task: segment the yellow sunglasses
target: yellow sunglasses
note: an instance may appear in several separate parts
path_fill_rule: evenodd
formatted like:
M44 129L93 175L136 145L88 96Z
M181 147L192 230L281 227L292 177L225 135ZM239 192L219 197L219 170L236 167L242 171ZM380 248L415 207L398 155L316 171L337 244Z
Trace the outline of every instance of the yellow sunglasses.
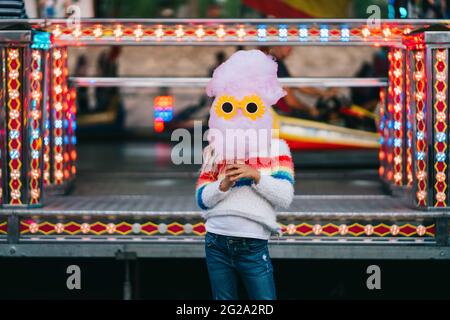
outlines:
M228 95L221 95L217 100L214 107L217 115L225 120L229 120L233 118L236 114L239 107L243 112L244 116L252 120L255 120L263 116L266 110L266 108L261 98L257 95L253 95L245 96L241 101L237 100L234 96Z

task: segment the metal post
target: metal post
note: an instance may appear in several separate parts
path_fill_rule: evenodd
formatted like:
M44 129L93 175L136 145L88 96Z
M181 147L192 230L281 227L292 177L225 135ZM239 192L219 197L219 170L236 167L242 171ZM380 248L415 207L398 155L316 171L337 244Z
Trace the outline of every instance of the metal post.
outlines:
M126 300L130 300L134 297L132 297L133 287L131 279L131 274L130 265L131 261L135 261L137 259L137 255L136 252L126 252L118 251L116 254L116 259L119 260L123 260L124 262L124 272L123 293L123 299Z
M7 237L8 243L13 244L17 243L19 242L20 230L20 224L19 217L15 214L13 214L8 217L8 221L7 226L8 224Z
M437 218L436 221L436 244L439 246L449 246L449 219L447 218Z

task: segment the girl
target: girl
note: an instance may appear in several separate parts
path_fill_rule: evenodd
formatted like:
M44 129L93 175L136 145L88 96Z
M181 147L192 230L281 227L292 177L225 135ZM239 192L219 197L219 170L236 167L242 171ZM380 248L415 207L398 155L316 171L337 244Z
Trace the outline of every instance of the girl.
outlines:
M210 113L208 138L209 144L204 151L204 161L197 184L196 196L199 207L203 210L206 223L205 249L207 266L214 299L237 299L237 275L241 277L246 288L250 299L276 299L272 265L268 250L268 240L272 234L281 234L281 230L276 221L276 207L287 208L292 203L294 176L292 159L287 144L282 140L272 138L273 117L270 107L278 101L285 93L277 80L277 65L272 58L257 50L237 52L215 70L212 78L207 87L207 95L215 97Z

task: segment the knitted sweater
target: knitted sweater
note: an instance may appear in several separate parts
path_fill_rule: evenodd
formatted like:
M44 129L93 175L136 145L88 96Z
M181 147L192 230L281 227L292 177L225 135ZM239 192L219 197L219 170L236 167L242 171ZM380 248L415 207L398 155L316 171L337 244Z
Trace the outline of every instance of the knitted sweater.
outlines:
M284 140L273 139L271 144L278 147L272 147L270 157L255 157L245 160L245 163L260 171L261 177L258 185L251 179L239 179L232 188L224 192L219 189L220 182L224 177L224 168L227 164L223 161L219 162L214 170L206 171L201 172L197 183L196 192L196 197L198 205L204 212L203 217L207 219L212 216L227 215L234 215L243 217L255 221L264 225L274 234L280 234L281 230L279 225L276 221L276 208L288 208L292 201L294 193L294 174L292 158L289 148Z

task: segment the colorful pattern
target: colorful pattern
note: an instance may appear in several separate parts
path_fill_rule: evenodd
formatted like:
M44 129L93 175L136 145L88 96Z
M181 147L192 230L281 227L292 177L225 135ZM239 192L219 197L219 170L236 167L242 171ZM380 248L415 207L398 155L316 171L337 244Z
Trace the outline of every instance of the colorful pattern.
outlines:
M356 223L350 224L340 224L328 223L324 225L318 224L301 223L296 225L292 224L282 226L282 231L288 235L313 236L350 236L354 237L365 236L375 236L382 237L403 236L407 237L416 236L434 236L435 232L435 225L433 224L427 226L421 225L414 225L409 223L401 225L380 223L376 225Z
M30 155L30 178L29 182L30 196L30 204L37 204L40 202L41 192L41 186L40 181L41 173L40 164L42 144L40 119L41 121L41 114L42 88L41 90L42 72L41 70L42 62L41 52L38 50L32 50L31 73L31 80L30 84L31 94L31 103L28 122L29 127Z
M52 88L52 103L51 110L53 137L53 174L54 184L62 184L64 180L64 161L63 154L64 150L63 139L63 131L64 109L65 100L64 91L66 85L65 72L65 49L61 48L57 48L53 50L52 65L52 73L51 75L53 79Z
M387 145L389 138L389 129L388 124L389 120L388 116L389 114L387 109L386 98L386 92L384 88L380 88L380 96L379 125L380 142L379 157L380 165L379 170L379 174L380 178L386 181L387 169L387 151L388 153Z
M45 114L44 118L43 139L43 159L44 165L43 170L44 186L50 184L51 168L51 148L50 144L51 118L51 109L50 107L51 103L51 99L47 97L44 110ZM46 75L44 80L48 82L46 88L48 97L53 97L53 92L52 85L48 85L51 83L53 84L53 81L50 76L50 68L48 67L45 69ZM51 61L50 52L45 52L46 65L48 66Z
M251 158L246 160L244 163L258 170L263 175L269 175L277 179L286 180L293 184L294 182L294 171L292 159L289 155L283 155L271 158ZM196 189L196 198L198 206L203 210L207 210L209 208L202 202L202 194L204 189L208 184L224 178L225 176L224 170L226 165L225 161L217 164L215 171L202 172L198 179ZM253 181L250 179L239 179L233 187L234 188L251 185Z
M21 51L17 48L8 48L7 51L7 101L7 131L8 155L9 181L8 185L9 189L9 204L17 205L22 204L22 189L23 185L21 181L22 177L22 106L21 79L22 70L21 69Z
M184 44L228 42L233 43L239 42L260 43L268 42L299 43L305 42L312 43L340 43L346 45L350 42L367 43L379 46L395 43L401 43L402 35L409 34L412 29L419 28L425 24L421 23L415 25L407 24L389 23L389 21L383 21L378 25L367 25L366 20L356 21L346 21L342 23L329 21L303 21L299 19L295 21L288 21L280 23L269 23L265 20L248 22L243 19L242 23L210 20L193 22L189 21L153 23L142 22L138 24L127 21L107 22L85 22L74 27L56 23L48 27L48 31L53 33L55 44L59 46L74 45L101 45L102 43L119 42L131 44Z
M428 151L427 142L426 107L426 96L425 92L426 88L425 61L425 51L415 51L414 56L414 74L413 76L415 84L414 88L415 112L416 129L415 136L416 151L415 158L416 190L416 195L417 205L424 208L427 204L427 189L428 185L427 172L428 169L427 164L427 155Z
M395 185L403 185L403 135L403 118L404 108L403 93L404 89L403 74L403 59L404 57L403 50L395 48L396 49L392 49L392 58L391 63L393 87L392 98L392 105L394 118L393 129L393 177Z
M412 108L411 93L412 87L411 74L411 62L412 56L411 52L406 52L406 67L405 78L406 86L405 119L405 126L406 144L405 148L406 158L406 186L412 186L413 182L413 155L412 144L413 139L412 137L413 133L413 129L412 125L413 121L412 116Z
M435 177L434 192L434 207L447 207L446 196L448 180L447 166L448 156L447 140L448 134L448 127L447 123L448 119L447 100L447 49L439 49L434 51L434 85L433 83L434 97L433 111L434 117L433 121L434 125L434 173Z
M8 230L7 222L5 221L1 222L0 223L0 234L7 234Z
M65 141L67 146L68 162L67 170L68 174L71 178L75 176L76 172L76 161L77 157L76 146L77 141L76 134L76 89L70 87L68 97L68 112L66 113L67 121L67 141Z
M148 236L159 236L163 235L178 236L192 235L201 236L205 234L206 230L203 222L198 221L186 222L171 221L168 223L163 223L156 221L146 221L141 223L126 221L97 221L89 223L80 221L58 222L24 220L20 222L20 233L23 235L63 235L98 236L102 235L121 236L133 235ZM390 223L364 224L356 222L348 224L328 223L318 223L300 222L302 223L282 224L281 225L284 236L289 237L393 237L435 237L435 224L430 224L426 225L414 223L394 224Z
M394 142L394 86L395 83L394 78L394 58L393 56L394 50L391 50L388 54L389 67L388 76L387 100L386 119L386 127L387 125L385 136L386 140L385 142L386 146L385 157L385 181L391 183L393 180L393 170L394 150L393 146Z

